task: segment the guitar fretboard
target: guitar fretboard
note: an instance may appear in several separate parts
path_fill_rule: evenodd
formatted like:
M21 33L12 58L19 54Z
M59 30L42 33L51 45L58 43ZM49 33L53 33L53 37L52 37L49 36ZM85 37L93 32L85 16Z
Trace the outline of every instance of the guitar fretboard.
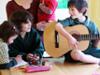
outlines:
M100 34L93 35L91 34L92 35L86 34L84 35L80 35L78 39L78 40L82 41L80 40L91 40L100 39Z

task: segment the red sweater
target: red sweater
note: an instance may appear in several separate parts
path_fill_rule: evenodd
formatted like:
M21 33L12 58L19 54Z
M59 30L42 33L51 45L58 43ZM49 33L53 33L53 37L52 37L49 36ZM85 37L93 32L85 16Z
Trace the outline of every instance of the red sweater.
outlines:
M39 8L38 11L38 23L40 21L44 21L55 20L55 11L57 7L58 3L56 0L44 0L44 3L46 6L47 7L52 11L52 14L47 14L44 12ZM41 4L43 0L40 0Z

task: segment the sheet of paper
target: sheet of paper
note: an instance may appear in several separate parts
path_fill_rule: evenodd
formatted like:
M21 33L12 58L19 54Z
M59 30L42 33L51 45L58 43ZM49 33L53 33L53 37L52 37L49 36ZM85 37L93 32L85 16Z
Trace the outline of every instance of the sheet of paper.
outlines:
M23 60L18 61L18 64L13 67L18 67L29 64Z
M43 55L44 59L46 57L52 57L45 51Z

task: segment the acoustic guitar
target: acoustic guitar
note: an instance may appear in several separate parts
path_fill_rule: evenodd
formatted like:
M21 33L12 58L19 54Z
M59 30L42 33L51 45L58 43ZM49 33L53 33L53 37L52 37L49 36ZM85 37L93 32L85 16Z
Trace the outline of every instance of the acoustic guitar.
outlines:
M56 22L52 22L48 24L44 31L44 46L46 51L50 56L54 57L58 57L62 56L69 51L73 49L70 47L67 39L57 32L56 33L55 26L57 23ZM90 35L88 30L86 26L80 24L80 25L73 26L69 27L65 27L66 32L67 31L74 37L78 40L79 44L79 49L82 51L86 50L88 48L89 44L90 41L88 40L100 39L100 35L99 34L95 35Z

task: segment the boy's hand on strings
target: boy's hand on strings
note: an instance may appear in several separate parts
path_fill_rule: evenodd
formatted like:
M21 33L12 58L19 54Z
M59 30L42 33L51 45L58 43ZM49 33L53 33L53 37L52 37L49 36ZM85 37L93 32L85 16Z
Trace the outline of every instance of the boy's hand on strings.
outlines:
M72 36L69 40L69 44L70 48L78 50L76 49L80 48L78 46L78 41L73 37Z

